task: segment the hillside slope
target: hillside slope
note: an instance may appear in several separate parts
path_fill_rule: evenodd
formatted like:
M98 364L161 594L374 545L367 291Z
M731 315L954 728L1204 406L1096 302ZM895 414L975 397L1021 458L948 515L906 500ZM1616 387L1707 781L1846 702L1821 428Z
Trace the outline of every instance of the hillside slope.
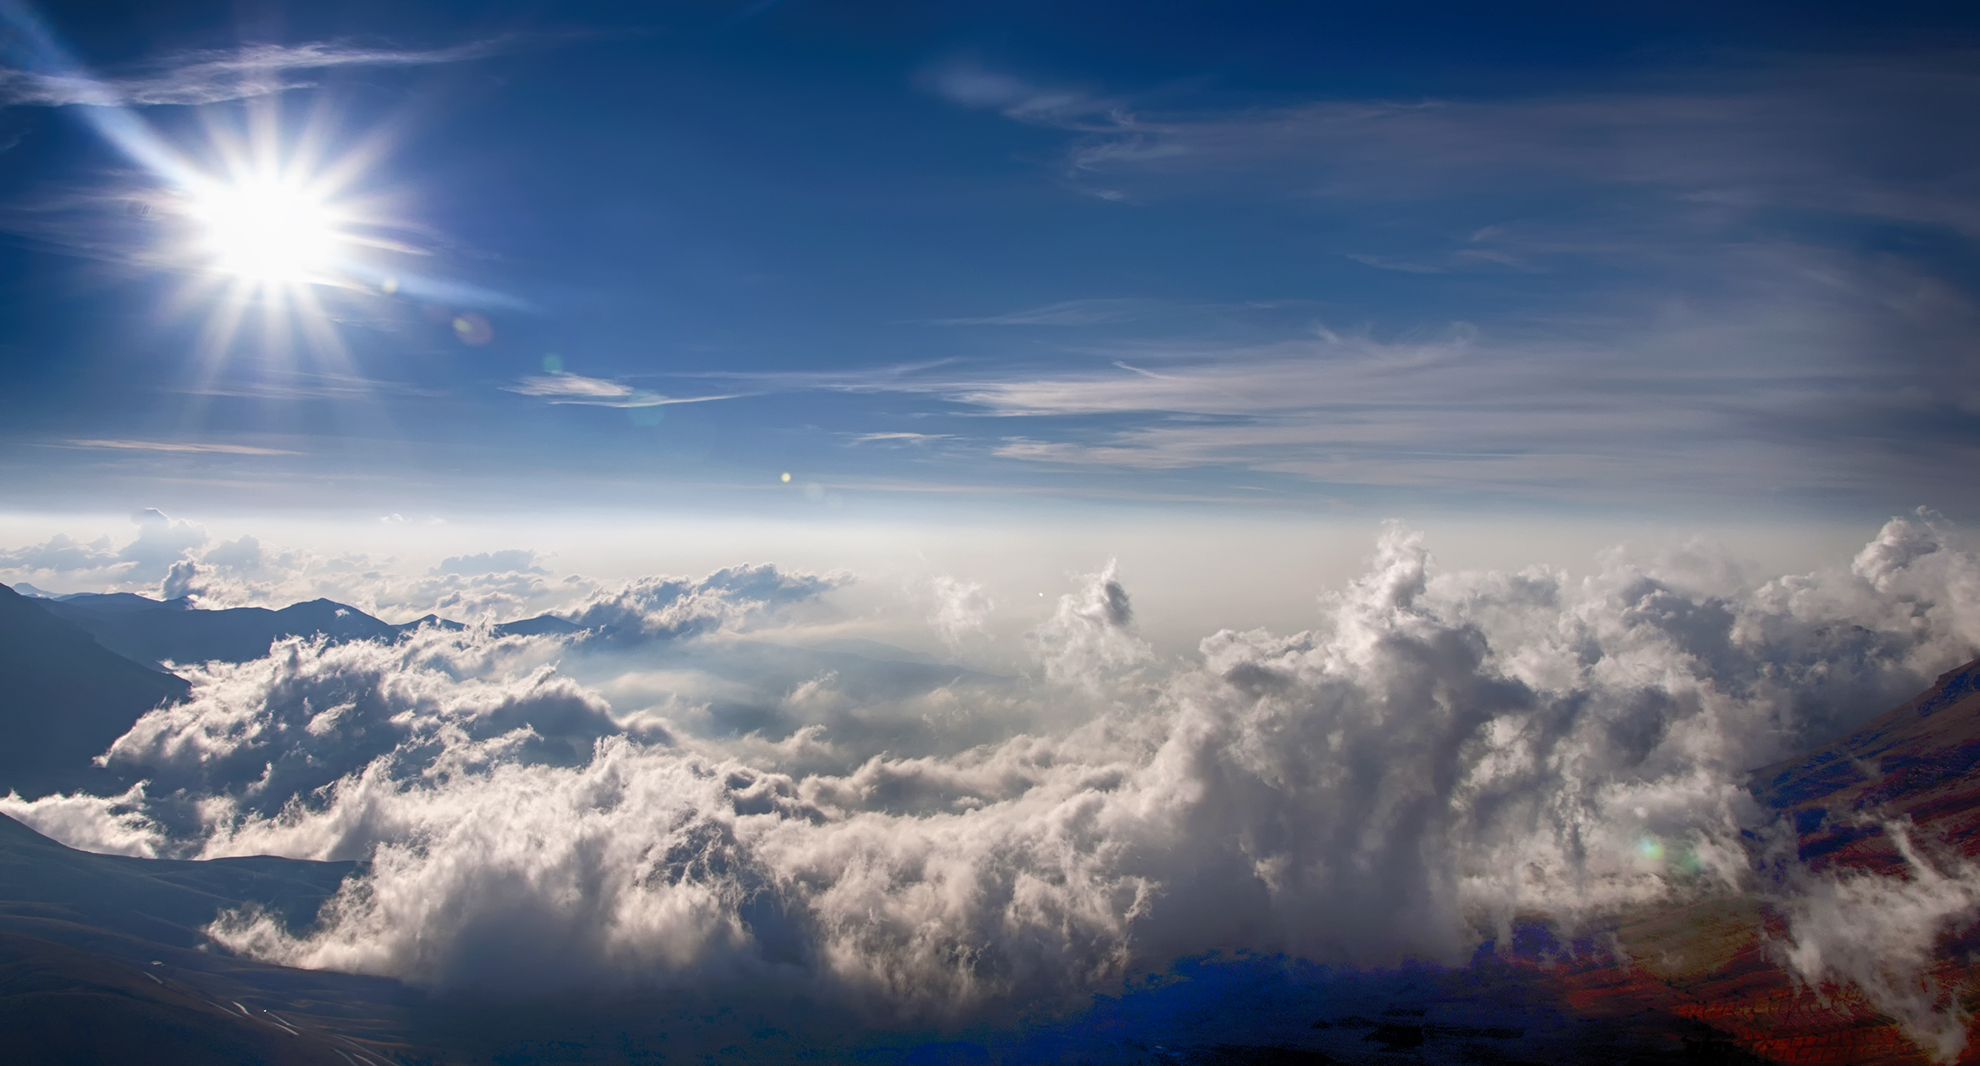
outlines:
M134 662L106 648L83 629L46 611L46 601L27 598L0 584L0 737L0 795L13 790L30 799L59 790L115 788L117 782L90 762L146 712L159 705L185 698L190 688L184 680Z

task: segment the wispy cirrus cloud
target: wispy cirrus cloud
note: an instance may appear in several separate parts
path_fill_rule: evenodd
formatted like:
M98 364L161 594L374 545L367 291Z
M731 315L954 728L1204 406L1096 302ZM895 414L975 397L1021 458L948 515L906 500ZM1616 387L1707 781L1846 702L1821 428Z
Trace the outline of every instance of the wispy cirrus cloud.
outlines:
M406 49L367 46L343 41L313 42L293 45L249 44L236 49L183 52L157 59L125 74L98 78L79 71L44 72L0 67L0 106L127 106L198 105L268 95L315 85L309 76L342 68L431 66L468 61L542 46L552 38L504 36L435 49Z
M1059 302L1044 306L988 316L951 318L930 320L928 324L944 326L1082 326L1116 322L1146 315L1159 309L1161 305L1156 301L1135 299L1084 299Z
M412 397L438 397L445 393L403 382L369 378L348 374L294 371L264 371L253 377L206 382L183 390L186 394L201 396L290 401L303 400L373 400L383 396Z
M266 456L288 456L305 454L291 450L225 443L113 439L74 439L63 442L64 446L75 448L176 453L220 454Z
M853 435L848 442L855 445L872 443L925 445L936 442L957 439L951 434L934 434L900 431L892 432L875 432Z
M1816 209L1980 231L1975 161L1980 151L1950 133L1980 100L1980 82L1968 53L1951 49L1894 60L1858 57L1775 60L1702 78L1678 70L1623 91L1489 99L1329 99L1290 103L1198 106L1049 87L977 66L959 65L937 72L929 85L949 101L1069 134L1058 167L1075 189L1109 199L1145 203L1184 198L1262 195L1321 208L1330 203L1395 204L1451 197L1540 197L1551 201L1541 212L1598 209L1581 222L1600 229L1620 214L1652 214L1717 227L1768 208ZM1359 250L1382 267L1402 260L1390 249ZM1647 195L1647 199L1615 199L1618 189ZM1592 201L1605 188L1609 202Z
M502 387L507 391L544 400L549 403L627 408L639 408L732 399L748 395L742 392L688 397L673 397L637 388L622 382L568 373L528 376L517 384Z
M1078 89L1042 86L1010 73L997 71L972 62L955 62L935 67L923 79L936 93L964 107L995 110L1009 118L1030 123L1078 128L1106 121L1107 114L1125 105L1121 101L1099 98Z
M942 325L1099 327L1044 359L1035 348L1001 366L900 376L888 387L958 405L992 431L968 439L995 458L1074 474L1134 470L1222 478L1235 469L1329 483L1617 499L1643 495L1861 494L1937 498L1980 449L1970 427L1980 388L1969 353L1980 336L1980 296L1963 266L1980 231L1980 150L1958 134L1980 97L1971 54L1948 49L1889 56L1750 57L1749 64L1645 72L1609 90L1448 99L1253 99L1091 90L961 62L933 72L926 87L955 104L1063 135L1048 176L1071 191L1148 206L1150 227L1184 221L1207 203L1273 212L1305 255L1329 258L1343 294L1315 316L1372 324L1360 333L1173 320L1131 329L1116 306L1076 300ZM1477 287L1460 300L1435 275L1471 274ZM1478 325L1443 335L1438 322Z
M1964 354L1980 328L1980 304L1919 271L1888 262L1869 273L1848 253L1777 242L1740 247L1680 298L1610 296L1584 302L1579 314L1387 333L1253 320L1235 333L1120 335L1056 349L1048 360L957 362L751 377L756 390L891 395L890 413L937 420L914 426L919 435L948 434L940 450L1040 472L1106 478L1129 470L1224 482L1235 471L1297 483L1452 492L1510 499L1606 501L1929 497L1980 455L1970 432L1946 433L1980 407L1980 377ZM854 434L853 446L905 436Z

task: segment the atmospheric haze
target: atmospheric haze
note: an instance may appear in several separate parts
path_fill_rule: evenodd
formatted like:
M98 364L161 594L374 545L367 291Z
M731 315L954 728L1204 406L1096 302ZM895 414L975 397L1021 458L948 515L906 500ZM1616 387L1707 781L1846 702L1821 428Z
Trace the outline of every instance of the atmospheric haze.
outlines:
M0 810L81 849L160 857L276 856L365 862L306 929L249 908L216 916L215 941L256 958L506 996L670 987L780 989L903 1025L1069 1003L1205 952L1277 954L1366 969L1422 960L1458 965L1520 918L1542 917L1566 930L1630 905L1760 891L1793 915L1781 956L1809 982L1852 982L1944 1057L1964 1046L1964 1017L1921 983L1932 942L1975 921L1974 872L1963 860L1911 853L1915 874L1894 880L1753 867L1751 841L1793 836L1746 794L1744 773L1851 730L1980 652L1980 560L1968 534L1924 511L1891 520L1850 559L1766 579L1701 546L1593 569L1454 570L1437 565L1425 533L1391 523L1354 579L1318 594L1304 630L1219 629L1186 654L1159 653L1139 632L1133 575L1112 564L1072 578L1039 620L1011 634L989 624L1013 597L993 574L943 574L878 590L880 626L861 624L858 573L743 564L701 575L604 581L556 572L527 549L449 557L419 573L336 565L244 537L167 558L148 545L204 542L198 528L151 513L123 545L58 538L8 553L16 580L113 571L214 608L330 582L354 603L466 608L479 625L419 628L396 642L285 638L251 661L170 664L193 685L188 700L146 713L97 760L130 784L117 795L8 796ZM503 636L489 626L549 606L577 633Z

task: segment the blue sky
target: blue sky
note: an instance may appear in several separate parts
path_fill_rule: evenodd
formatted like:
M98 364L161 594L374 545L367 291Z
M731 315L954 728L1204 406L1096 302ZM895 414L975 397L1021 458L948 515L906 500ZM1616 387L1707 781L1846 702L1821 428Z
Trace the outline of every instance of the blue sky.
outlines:
M15 509L412 510L680 506L757 511L828 504L865 513L1106 504L1286 512L1797 516L1866 521L1923 504L1966 518L1980 406L1976 305L1973 20L1949 6L1671 6L1617 13L1560 5L1243 6L810 4L444 5L12 7L0 119L0 374L6 375L0 481ZM225 143L270 146L303 177L343 176L330 201L350 220L336 278L229 295L175 176L131 153L133 127L210 175Z

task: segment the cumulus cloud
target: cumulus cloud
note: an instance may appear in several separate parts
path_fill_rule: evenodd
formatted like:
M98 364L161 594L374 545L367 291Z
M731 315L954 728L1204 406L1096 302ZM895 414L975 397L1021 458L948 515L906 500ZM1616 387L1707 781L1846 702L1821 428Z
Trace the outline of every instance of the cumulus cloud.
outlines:
M204 528L194 523L174 520L155 508L147 508L131 516L139 528L138 537L119 552L119 559L130 564L127 574L133 580L162 579L167 571L190 551L206 543L208 535Z
M43 544L23 547L0 553L0 565L10 570L58 573L100 570L116 565L119 561L118 554L111 550L111 539L106 536L89 543L80 542L58 532Z
M1131 634L1133 614L1129 594L1117 578L1117 565L1111 561L1102 571L1084 576L1078 589L1059 598L1053 617L1032 635L1047 675L1057 681L1079 680L1096 685L1107 673L1142 662L1153 654L1147 644Z
M513 573L518 572L540 574L547 572L536 565L535 552L523 549L508 550L445 558L431 573L439 575L479 576L498 573Z
M608 639L624 641L675 638L735 628L754 616L812 599L850 579L847 574L815 575L780 570L772 564L724 568L698 581L684 578L645 578L602 592L566 614L567 619L582 628L599 631Z
M0 799L0 811L42 834L79 849L105 854L157 857L166 841L157 824L141 810L145 796L144 786L138 784L120 796L102 797L85 794L54 793L30 801L11 791Z
M180 793L232 797L236 805L267 815L382 758L403 762L406 774L431 773L439 752L492 752L473 757L569 763L588 757L593 740L616 730L604 702L541 662L540 640L507 638L473 641L430 627L397 644L358 642L337 645L294 638L276 643L267 658L243 664L213 663L182 669L194 687L189 700L148 712L100 759L109 768L140 767L154 785ZM201 817L215 817L209 804Z
M399 559L348 552L332 554L268 544L252 534L214 543L204 528L149 509L135 516L136 536L121 544L107 535L88 542L60 532L43 543L0 551L0 579L16 584L26 580L44 581L68 591L129 592L168 599L190 595L201 607L282 606L313 599L332 599L397 623L436 613L466 623L513 621L575 606L598 592L599 584L581 575L552 576L539 556L525 548L449 557L430 567Z
M85 544L59 532L42 544L0 552L0 569L24 577L42 574L59 575L71 583L76 581L152 591L175 566L208 541L207 531L198 524L173 519L155 508L145 508L130 516L136 528L136 536L118 549L107 535Z
M932 590L938 605L928 621L942 641L952 649L958 648L967 635L984 631L985 621L996 606L981 583L962 581L947 574L933 579Z
M752 618L809 604L843 580L750 565L696 579L647 579L594 595L572 620L640 638L613 653L656 664L641 682L578 682L593 644L428 631L395 647L285 643L267 661L195 670L191 700L150 714L106 754L107 765L148 783L127 797L161 852L370 859L309 928L250 911L223 916L210 931L230 947L279 961L526 994L556 989L762 983L892 1016L951 1017L1000 1003L1083 996L1191 953L1246 950L1368 966L1417 959L1456 961L1527 913L1570 925L1626 906L1716 892L1762 891L1744 840L1770 825L1742 785L1745 772L1862 722L1980 650L1980 561L1959 531L1924 513L1892 520L1848 567L1754 583L1699 551L1655 562L1610 561L1595 573L1441 571L1419 533L1390 528L1360 578L1324 596L1307 632L1219 631L1189 661L1162 661L1134 635L1132 597L1115 566L1079 577L1028 641L1039 676L949 683L939 667L894 663L941 679L890 699L920 731L864 735L885 702L862 690L855 660L767 646L721 667ZM1811 981L1844 981L1901 1018L1927 1047L1948 1047L1947 1008L1914 978L1926 948L1977 914L1967 872L1920 866L1911 879L1790 884L1792 964ZM777 710L746 729L720 727L714 702L754 700ZM1908 939L1849 933L1880 908L1916 919ZM77 840L115 841L98 807L71 817ZM635 723L627 712L641 689L681 697ZM725 696L689 689L714 671L732 688Z

